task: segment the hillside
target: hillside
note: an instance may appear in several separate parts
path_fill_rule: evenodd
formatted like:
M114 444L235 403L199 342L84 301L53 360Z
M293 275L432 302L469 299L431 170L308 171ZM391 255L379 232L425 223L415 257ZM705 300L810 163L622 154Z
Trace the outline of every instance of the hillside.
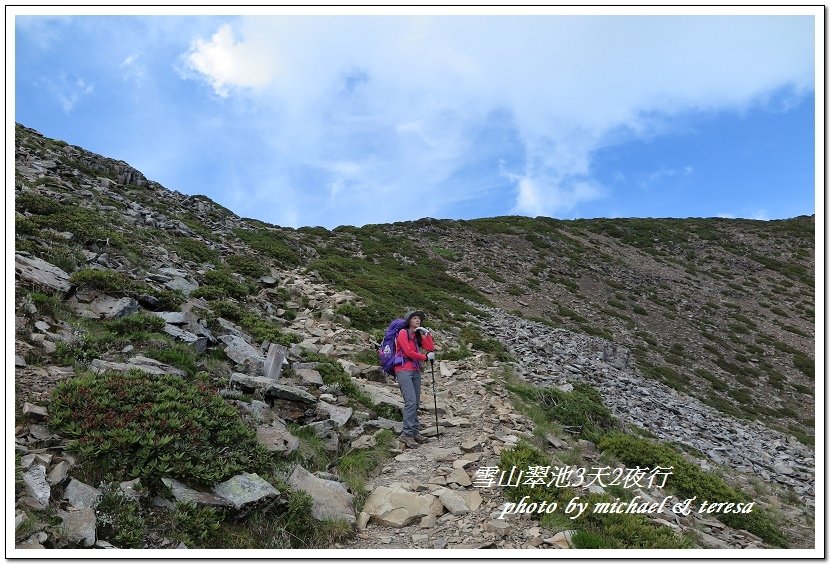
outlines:
M170 191L121 161L108 159L17 125L15 155L17 541L22 548L79 546L296 548L313 546L410 548L709 547L813 547L815 368L814 216L769 222L719 219L632 219L563 221L546 218L503 217L468 221L432 220L356 227L289 229L238 216L207 198ZM530 463L651 467L671 461L680 472L671 492L679 498L714 494L718 501L758 500L760 509L749 517L655 515L614 524L609 517L572 522L543 517L534 526L493 518L518 490L473 487L477 468ZM425 309L439 339L437 409L429 386L424 391L422 422L431 422L437 410L443 431L414 458L393 439L400 420L398 389L376 369L373 345L391 319L414 307ZM403 496L412 507L425 503L432 509L401 524L388 521L377 498L383 491ZM587 495L632 498L627 490L594 486ZM662 500L660 488L641 489L642 496Z

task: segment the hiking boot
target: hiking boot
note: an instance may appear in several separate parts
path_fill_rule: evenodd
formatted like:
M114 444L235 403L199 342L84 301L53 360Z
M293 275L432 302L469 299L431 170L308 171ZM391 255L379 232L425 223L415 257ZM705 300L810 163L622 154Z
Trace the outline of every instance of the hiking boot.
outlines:
M415 449L419 446L414 437L409 436L405 435L400 435L399 440L407 447L411 449Z

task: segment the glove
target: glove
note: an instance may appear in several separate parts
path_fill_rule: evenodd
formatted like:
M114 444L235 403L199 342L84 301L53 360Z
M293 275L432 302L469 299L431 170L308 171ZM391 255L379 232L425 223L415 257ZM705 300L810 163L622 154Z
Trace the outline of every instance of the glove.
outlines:
M421 327L419 327L414 330L417 332L419 332L423 334L424 335L429 335L431 331L429 328Z
M435 358L435 353L433 352L428 352L427 355L427 360L431 362L434 362Z

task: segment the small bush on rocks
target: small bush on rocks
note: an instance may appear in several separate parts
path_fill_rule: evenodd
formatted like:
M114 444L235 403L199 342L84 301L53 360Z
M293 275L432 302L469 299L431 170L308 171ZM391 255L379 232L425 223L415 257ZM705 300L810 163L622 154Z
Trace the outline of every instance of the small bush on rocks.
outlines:
M140 477L149 488L158 488L161 476L173 477L190 484L212 485L243 470L252 471L263 467L270 455L257 442L254 432L244 425L235 409L201 383L192 384L173 376L151 376L136 371L127 373L82 374L61 382L53 392L50 408L50 426L71 440L69 449L116 481Z

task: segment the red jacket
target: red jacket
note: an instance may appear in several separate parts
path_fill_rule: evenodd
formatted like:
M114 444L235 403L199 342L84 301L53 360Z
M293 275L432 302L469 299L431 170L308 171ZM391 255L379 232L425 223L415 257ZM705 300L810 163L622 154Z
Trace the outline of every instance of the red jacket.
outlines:
M427 361L427 355L418 351L417 343L414 334L410 334L407 329L401 329L396 338L396 343L397 351L403 355L405 362L401 365L396 365L394 369L396 373L403 371L420 371L420 363L415 361ZM427 351L434 351L434 340L432 334L422 335L421 342L421 347Z

